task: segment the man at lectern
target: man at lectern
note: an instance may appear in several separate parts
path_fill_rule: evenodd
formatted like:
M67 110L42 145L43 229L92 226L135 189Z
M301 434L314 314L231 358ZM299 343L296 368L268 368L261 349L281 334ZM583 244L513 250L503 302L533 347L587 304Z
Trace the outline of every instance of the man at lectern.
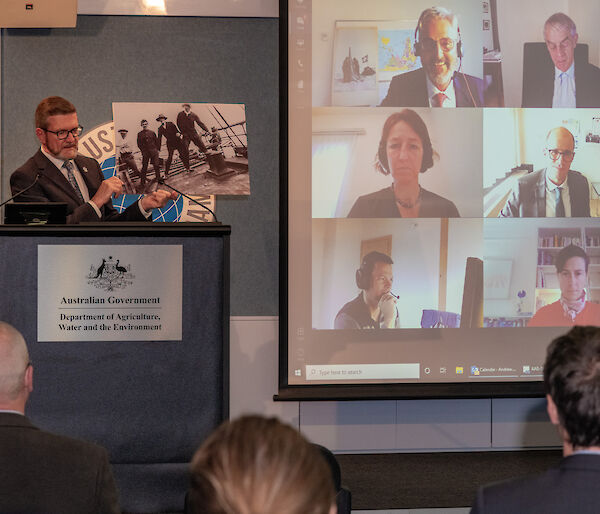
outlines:
M586 177L582 173L569 169L575 156L574 147L576 143L571 132L563 127L555 127L548 132L544 152L547 162L547 167L521 177L515 185L498 217L590 217L589 183Z
M0 323L0 512L49 512L67 514L110 514L119 512L118 495L106 450L95 444L54 434L40 430L25 416L25 406L33 387L33 368L23 336L12 326L4 322Z
M498 514L502 513L521 514L558 514L566 513L589 514L598 513L600 502L600 490L598 486L600 477L600 327L578 326L553 341L548 348L544 368L544 382L546 391L547 409L550 420L556 426L563 445L563 458L559 465L536 477L522 478L480 488L471 514Z
M392 259L384 253L373 251L363 257L360 268L356 272L356 285L361 291L356 298L345 304L336 315L334 322L334 329L362 329L385 328L400 328L399 316L396 304L398 297L391 293L393 281Z
M67 202L67 223L74 224L82 222L113 221L149 221L152 209L162 207L170 200L178 196L174 193L160 190L142 197L122 213L118 213L112 204L112 196L118 197L123 191L123 183L116 175L105 180L98 161L78 154L78 142L83 129L79 123L76 110L73 104L64 98L53 96L42 100L35 112L36 135L42 147L24 164L11 175L10 181L12 193L16 202Z

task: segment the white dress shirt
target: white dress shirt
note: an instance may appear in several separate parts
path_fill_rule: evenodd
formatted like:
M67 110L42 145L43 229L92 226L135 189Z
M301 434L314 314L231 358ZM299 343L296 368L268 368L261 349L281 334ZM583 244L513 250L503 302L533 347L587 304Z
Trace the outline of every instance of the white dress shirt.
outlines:
M546 174L546 217L556 217L556 190L560 188L565 212L565 217L571 217L571 208L569 190L566 178L560 186L553 183Z
M576 93L575 74L574 69L575 63L573 62L568 70L564 73L555 67L554 92L552 107L555 108L576 108Z

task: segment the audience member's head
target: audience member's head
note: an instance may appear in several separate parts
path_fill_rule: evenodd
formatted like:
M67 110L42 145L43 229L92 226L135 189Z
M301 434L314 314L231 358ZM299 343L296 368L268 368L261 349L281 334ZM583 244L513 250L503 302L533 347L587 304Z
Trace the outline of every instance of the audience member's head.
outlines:
M22 335L10 324L0 321L0 408L7 410L15 410L24 413L25 404L32 389L32 369L26 344Z
M303 437L298 431L274 418L267 418L256 416L247 416L223 424L212 433L196 452L191 463L191 487L189 501L193 513L209 514L335 514L335 498L330 469L318 450Z
M564 452L567 456L575 450L593 447L600 447L600 327L576 326L566 334L555 339L548 348L544 369L544 379L548 403L548 412L553 423L557 425L564 442Z

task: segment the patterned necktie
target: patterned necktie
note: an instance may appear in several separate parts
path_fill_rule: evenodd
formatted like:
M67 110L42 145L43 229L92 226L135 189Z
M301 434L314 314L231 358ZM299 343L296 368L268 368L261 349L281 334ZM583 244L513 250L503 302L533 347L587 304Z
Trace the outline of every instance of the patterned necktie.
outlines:
M446 94L441 92L436 94L432 97L432 106L435 107L442 107L444 100L448 98Z
M565 209L563 201L561 192L561 188L557 187L555 190L556 199L555 216L558 217L565 217Z
M73 163L69 160L64 162L63 166L67 171L67 177L69 182L75 191L78 197L82 203L86 203L85 202L84 198L78 185L73 172Z

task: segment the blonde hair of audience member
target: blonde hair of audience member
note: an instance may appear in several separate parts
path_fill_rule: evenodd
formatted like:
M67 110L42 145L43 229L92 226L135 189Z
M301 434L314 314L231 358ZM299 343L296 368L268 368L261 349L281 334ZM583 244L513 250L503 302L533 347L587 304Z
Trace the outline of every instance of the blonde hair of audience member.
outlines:
M305 439L298 431L274 418L267 418L256 416L246 416L223 424L213 432L197 451L191 462L192 485L189 499L193 512L207 514L335 514L337 510L331 472L327 463L316 448Z
M25 405L29 395L33 388L32 384L33 370L29 358L27 347L23 336L13 327L8 323L0 321L0 409L7 410L12 410L24 413Z

